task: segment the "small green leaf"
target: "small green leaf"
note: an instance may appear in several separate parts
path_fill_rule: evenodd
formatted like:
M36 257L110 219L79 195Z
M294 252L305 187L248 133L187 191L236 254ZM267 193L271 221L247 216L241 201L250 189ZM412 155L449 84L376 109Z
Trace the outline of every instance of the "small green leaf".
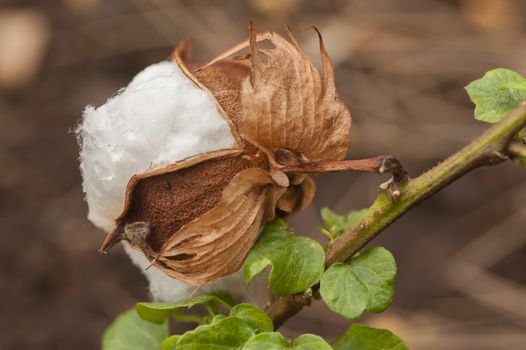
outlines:
M519 74L513 71L502 68L498 68L489 71L480 79L473 81L465 87L472 101L475 105L475 119L490 123L495 123L499 121L520 103L526 99L526 80Z
M296 350L332 350L332 347L322 338L316 335L310 334L304 334L293 341L293 349Z
M373 312L382 312L390 306L394 293L394 283L396 275L396 265L393 255L383 247L375 247L354 257L347 263L337 263L332 265L323 275L320 282L320 295L331 310L348 319L358 318L366 310Z
M332 347L322 338L316 335L310 334L305 334L299 337L290 344L280 333L276 332L270 333L261 333L253 337L247 342L243 348L243 350L313 350L332 350Z
M242 349L245 350L286 350L290 349L290 344L281 334L276 332L270 333L261 333L251 338L245 345Z
M339 215L335 213L328 208L321 208L321 215L324 223L325 229L329 234L329 238L332 240L336 238L345 232L353 226L360 219L362 215L365 210L361 210L353 211L346 215Z
M231 311L230 316L234 316L239 318L246 322L254 331L259 332L273 332L273 325L272 321L268 315L264 312L252 304L245 304L239 304L233 307Z
M323 249L317 241L303 236L297 236L289 231L286 223L282 220L276 220L266 226L260 238L250 252L245 262L243 269L245 282L249 284L253 277L270 265L269 288L273 294L286 295L301 292L318 282L324 270L325 256Z
M161 345L161 349L164 350L176 350L176 344L179 339L182 336L178 335L174 335L164 339L164 340Z
M214 316L211 320L209 324L215 324L222 320L226 318L228 316L226 316L222 314L218 314Z
M409 350L406 344L398 337L391 332L387 330L371 328L360 324L353 324L342 337L338 338L332 345L335 350Z
M171 315L177 316L181 317L182 314L179 309L186 308L191 308L192 306L201 304L208 307L212 307L216 308L220 305L229 308L230 304L222 298L215 295L205 295L203 296L198 296L184 301L173 303L137 303L135 309L136 307L137 312L141 318L147 321L157 323L162 323Z
M147 350L160 349L163 341L168 335L168 326L166 321L161 324L156 324L142 320L133 308L119 315L105 331L102 338L102 350L126 350L130 349L139 350Z
M179 339L176 345L177 350L213 350L218 349L225 350L237 350L242 348L243 346L254 334L251 328L242 320L236 317L227 317L209 325L200 326L193 330L185 333Z

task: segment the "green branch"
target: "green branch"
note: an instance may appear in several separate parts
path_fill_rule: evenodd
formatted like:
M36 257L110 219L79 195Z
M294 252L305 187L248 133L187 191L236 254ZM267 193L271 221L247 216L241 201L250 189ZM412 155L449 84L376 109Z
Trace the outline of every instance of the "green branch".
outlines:
M508 151L510 155L512 158L521 159L526 159L526 145L516 142L511 144L510 145Z
M513 138L526 124L526 104L523 103L504 118L462 149L432 169L413 179L406 179L400 183L392 184L382 187L376 200L363 214L358 222L345 233L328 245L326 249L326 264L330 265L337 262L348 260L382 231L410 209L440 190L471 171L481 166L498 164L512 156L517 156L516 152L524 152L524 148L510 143ZM276 328L311 302L310 298L300 294L286 297L282 296L274 298L266 310L273 321Z

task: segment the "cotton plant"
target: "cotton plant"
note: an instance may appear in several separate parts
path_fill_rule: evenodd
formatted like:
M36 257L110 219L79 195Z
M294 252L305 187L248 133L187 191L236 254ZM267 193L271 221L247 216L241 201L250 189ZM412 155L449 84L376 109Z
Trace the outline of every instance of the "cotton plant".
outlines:
M223 349L293 349L408 350L403 340L389 331L354 323L332 344L312 333L288 340L275 330L315 299L321 299L332 312L354 321L367 312L383 312L392 304L397 270L394 255L382 247L362 248L392 222L425 199L480 165L497 164L509 158L524 166L526 157L523 129L526 124L525 81L519 74L498 68L466 87L476 107L476 119L497 124L470 144L429 171L412 179L393 155L356 160L345 159L350 145L351 114L339 97L334 81L334 70L319 31L321 72L312 64L287 26L288 39L274 32L258 33L251 19L248 39L214 58L207 64L194 64L190 58L190 39L185 39L174 51L170 60L149 66L101 107L87 106L77 130L84 190L89 209L88 219L107 233L100 250L104 253L120 242L132 260L146 274L154 301L138 303L135 308L120 315L105 332L102 342L102 349ZM297 234L285 220L310 204L315 194L314 174L333 171L360 171L391 174L391 178L379 186L378 196L370 207L339 216L325 207L321 213L325 227L320 230L329 240L324 247L316 240ZM249 283L262 272L268 271L268 290L272 296L264 311L249 303L235 304L232 295L251 302ZM168 324L174 321L199 325L185 334L170 335ZM261 48L260 42L269 42L273 48ZM208 314L193 312L202 305Z

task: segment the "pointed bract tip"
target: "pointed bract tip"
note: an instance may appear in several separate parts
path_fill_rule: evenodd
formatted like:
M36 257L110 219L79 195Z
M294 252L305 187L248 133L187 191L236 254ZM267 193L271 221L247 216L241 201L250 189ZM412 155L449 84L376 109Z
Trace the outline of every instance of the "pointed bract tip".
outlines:
M122 227L119 225L112 231L107 235L98 251L100 253L105 254L115 245L122 240L123 240L123 236Z

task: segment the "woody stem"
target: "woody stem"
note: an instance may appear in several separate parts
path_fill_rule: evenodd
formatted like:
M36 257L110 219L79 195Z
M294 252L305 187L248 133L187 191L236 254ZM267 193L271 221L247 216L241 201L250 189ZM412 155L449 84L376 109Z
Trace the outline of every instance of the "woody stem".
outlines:
M325 249L326 265L348 260L394 221L414 207L437 192L478 167L486 165L496 165L511 157L517 157L525 154L525 146L513 143L509 145L513 138L520 130L526 126L526 101L500 121L463 148L430 170L413 179L408 179L403 171L404 177L408 180L396 184L398 193L395 197L391 188L381 188L377 198L356 223L346 232L331 242ZM265 310L273 321L276 329L309 303L312 292L288 296L276 296ZM356 168L357 163L359 169L366 171L373 170L378 163L373 160L345 161L341 164ZM313 165L304 167L295 165L289 169L299 172L320 172L307 170L314 170ZM403 173L395 168L394 175ZM313 291L320 286L312 286ZM332 167L338 170L346 170L336 167Z

